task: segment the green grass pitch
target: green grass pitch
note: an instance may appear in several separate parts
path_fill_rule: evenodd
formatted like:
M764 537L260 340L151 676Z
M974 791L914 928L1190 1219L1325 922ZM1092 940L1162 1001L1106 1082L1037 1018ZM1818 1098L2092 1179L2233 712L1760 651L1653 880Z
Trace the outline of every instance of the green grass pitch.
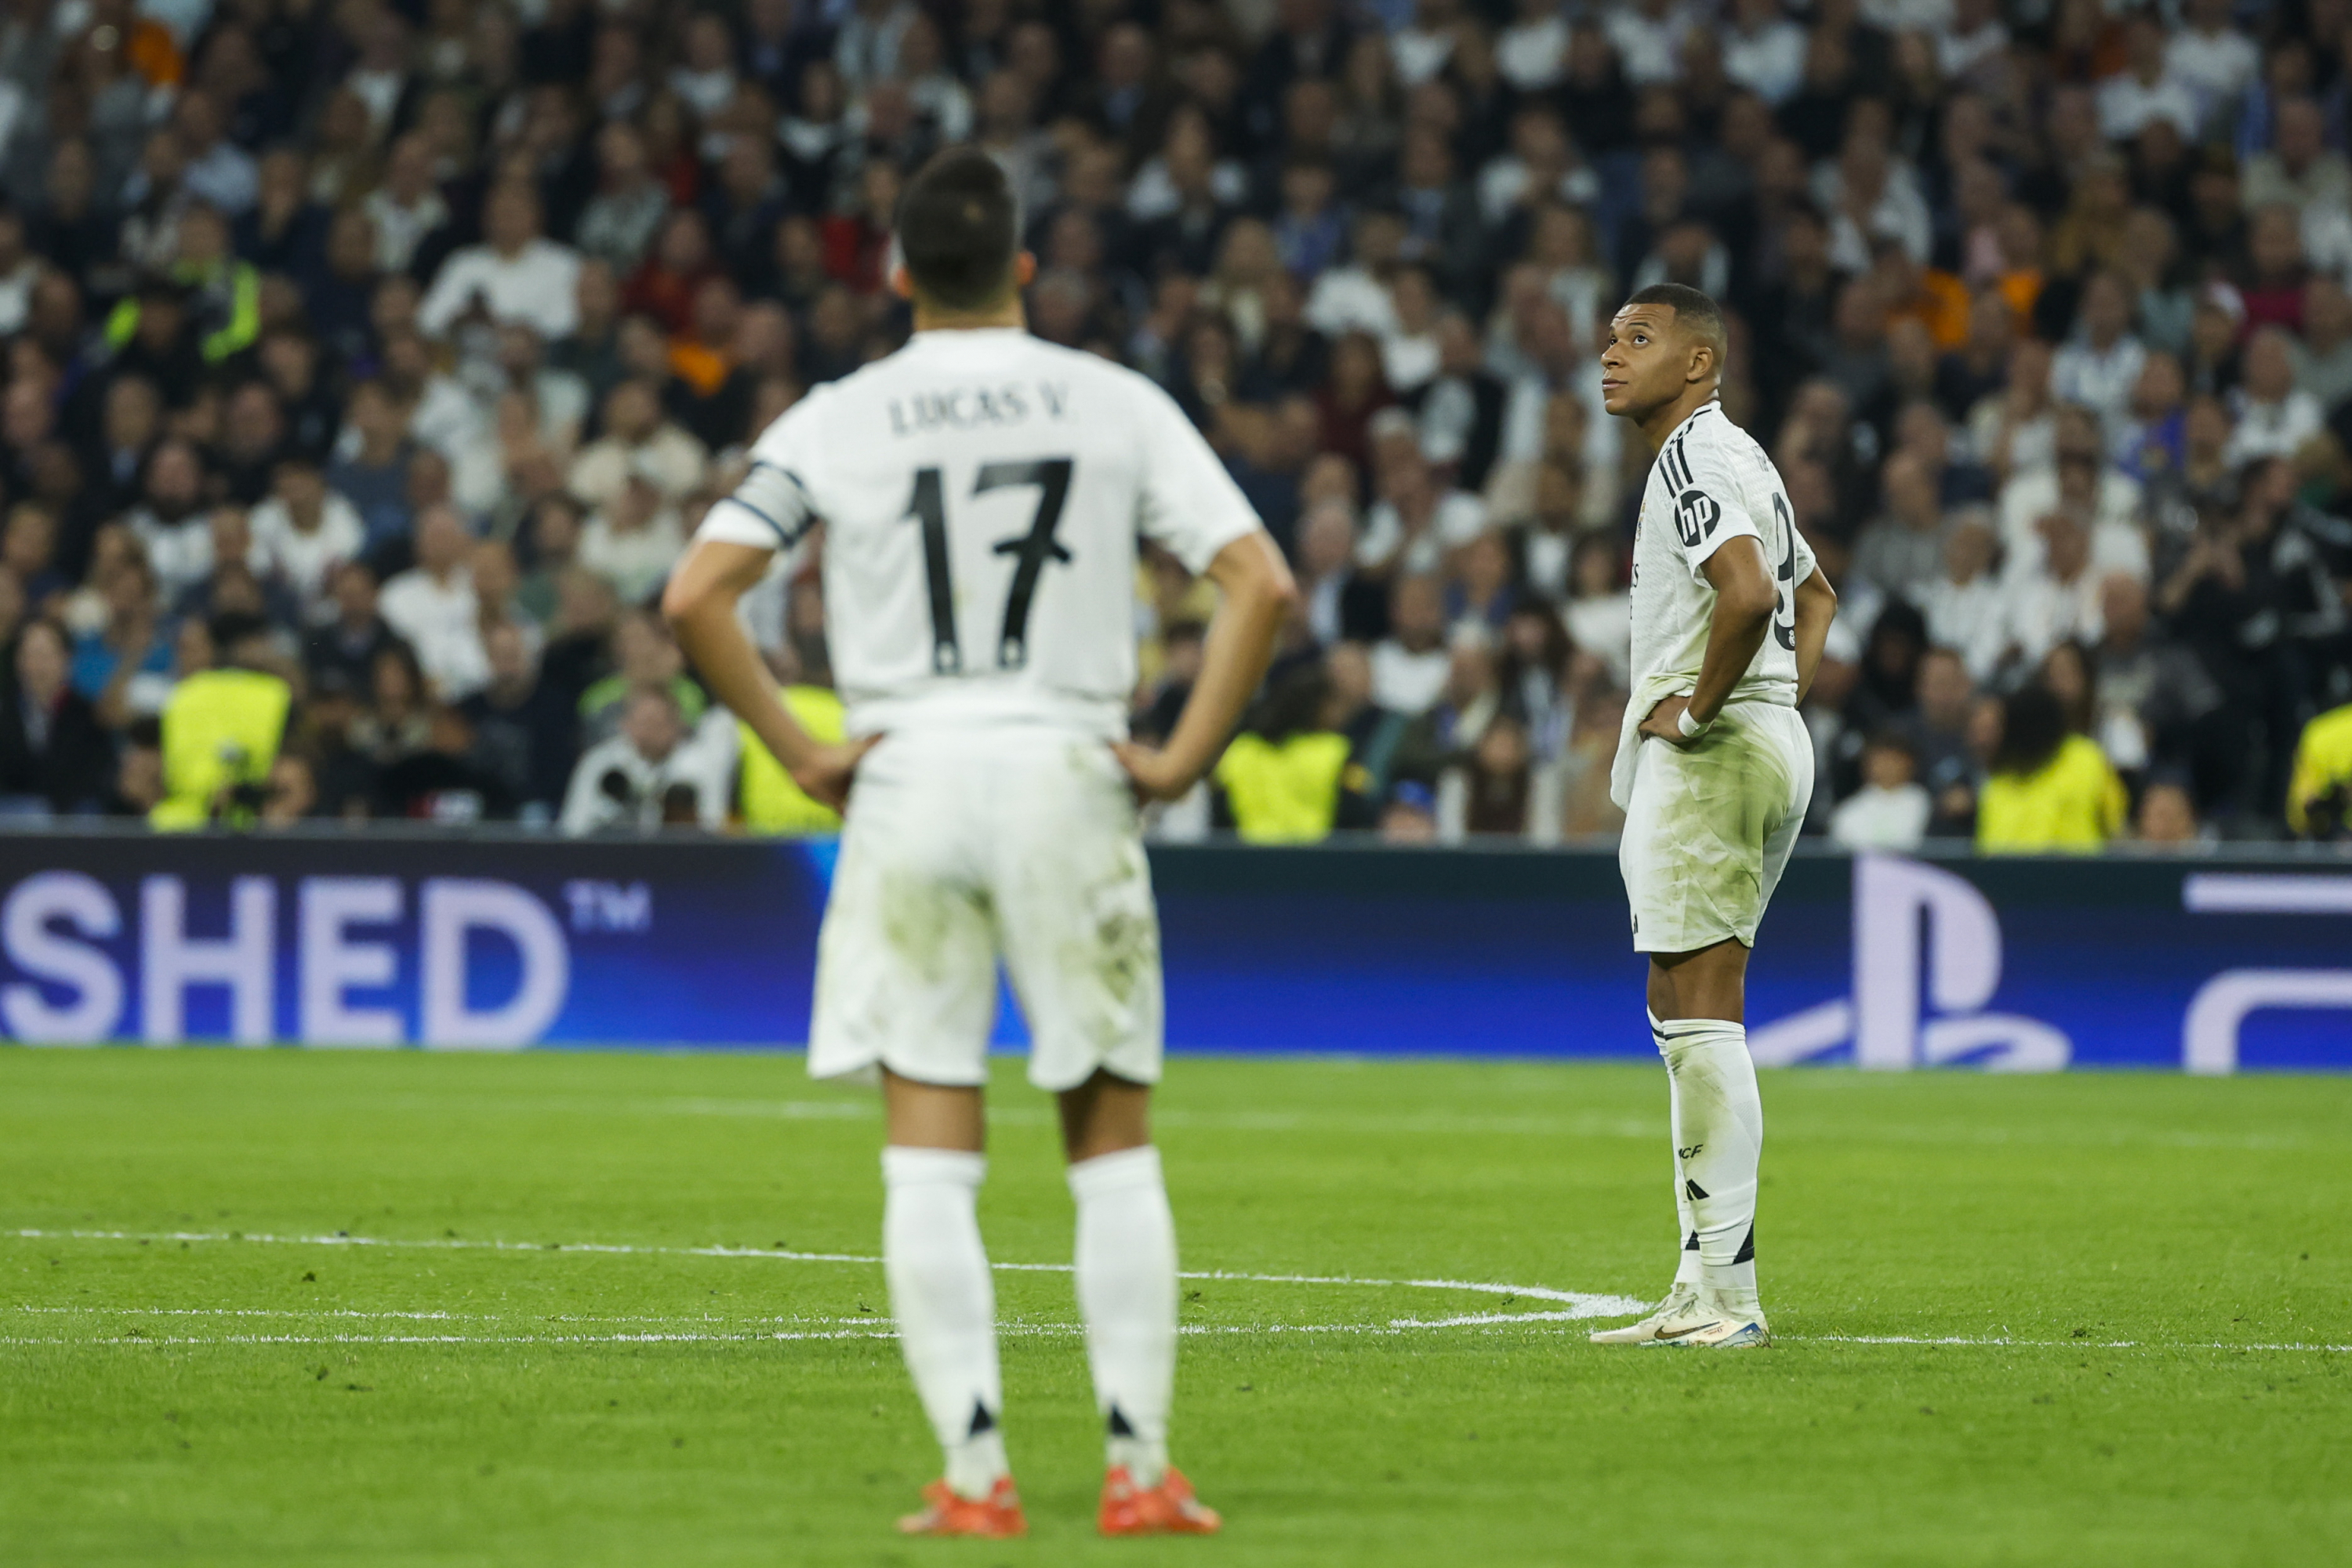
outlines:
M870 1097L810 1085L796 1058L0 1050L0 1564L2263 1564L2352 1560L2352 1079L1770 1073L1759 1247L1776 1347L1729 1354L1591 1347L1567 1293L1655 1295L1673 1262L1662 1073L1654 1067L1175 1061L1160 1130L1189 1270L1176 1439L1177 1458L1230 1522L1221 1540L1100 1542L1090 1532L1100 1458L1067 1274L1013 1266L999 1273L1011 1448L1033 1523L1024 1543L904 1542L888 1532L938 1459L879 1315L877 1117ZM1002 1068L983 1226L1000 1265L1062 1263L1071 1226L1045 1100Z

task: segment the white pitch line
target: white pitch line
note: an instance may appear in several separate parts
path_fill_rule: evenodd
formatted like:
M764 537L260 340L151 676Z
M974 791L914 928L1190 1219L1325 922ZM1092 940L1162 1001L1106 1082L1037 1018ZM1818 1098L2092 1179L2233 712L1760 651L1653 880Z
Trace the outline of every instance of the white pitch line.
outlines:
M515 1252L743 1258L878 1266L883 1260L877 1256L718 1246L694 1247L588 1243L541 1244L457 1238L388 1238L332 1235L288 1236L266 1233L177 1232L147 1234L122 1231L19 1229L12 1234L25 1239L166 1241ZM1564 1303L1579 1317L1624 1316L1645 1310L1650 1303L1623 1296L1561 1290L1547 1287L1445 1279L1396 1279L1221 1270L1192 1270L1179 1274L1184 1279L1388 1289L1458 1290ZM1070 1273L1071 1264L995 1262L997 1271Z
M1186 1325L1181 1334L1403 1333L1421 1330L1495 1327L1628 1316L1645 1310L1649 1303L1632 1298L1510 1284L1440 1279L1389 1279L1339 1276L1202 1270L1181 1273L1188 1279L1384 1289L1451 1290L1562 1303L1564 1310L1523 1313L1469 1313L1433 1319L1402 1316L1382 1324ZM458 1238L382 1238L344 1235L291 1236L260 1233L57 1231L27 1228L7 1233L25 1239L242 1242L259 1244L770 1259L878 1266L879 1257L730 1247L682 1247L593 1243L539 1244ZM734 1333L510 1336L286 1336L48 1338L0 1336L0 1345L306 1343L524 1343L715 1342L895 1338L895 1331L878 1322L875 1327ZM1886 1336L1782 1333L1783 1342L1830 1344L2072 1350L2200 1350L2301 1353L2352 1353L2352 1345L2322 1343L2161 1342L2083 1340L2028 1341L2001 1336ZM267 1309L14 1308L51 1313L102 1310L147 1315L269 1315ZM289 1316L442 1320L467 1315L427 1312L363 1312L323 1310ZM1012 1324L999 1328L1006 1335L1076 1334L1077 1325ZM681 1322L710 1320L551 1316L541 1321L565 1322ZM1068 1273L1069 1264L998 1262L992 1267L1002 1271Z

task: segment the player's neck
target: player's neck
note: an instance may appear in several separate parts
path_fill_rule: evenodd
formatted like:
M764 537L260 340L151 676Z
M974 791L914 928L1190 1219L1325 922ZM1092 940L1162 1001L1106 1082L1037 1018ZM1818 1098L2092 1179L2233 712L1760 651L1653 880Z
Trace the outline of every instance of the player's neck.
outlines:
M1709 382L1690 385L1673 402L1662 405L1637 421L1637 427L1654 455L1678 427L1696 413L1718 397L1718 383Z
M969 331L999 329L1025 330L1027 322L1023 300L1018 291L1013 291L998 306L977 310L954 310L930 305L918 298L913 309L913 329L918 332L940 331Z

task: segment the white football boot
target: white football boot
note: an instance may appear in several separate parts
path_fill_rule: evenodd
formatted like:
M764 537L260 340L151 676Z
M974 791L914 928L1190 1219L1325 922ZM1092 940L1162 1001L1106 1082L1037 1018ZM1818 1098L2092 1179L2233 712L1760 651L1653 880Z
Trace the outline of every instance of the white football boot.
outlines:
M1768 1346L1771 1343L1768 1324L1759 1308L1735 1311L1708 1293L1693 1287L1679 1286L1652 1316L1626 1328L1591 1334L1593 1342L1662 1345L1692 1348L1735 1349Z
M1680 1322L1697 1306L1697 1288L1696 1284L1676 1281L1667 1295L1650 1314L1635 1323L1614 1329L1591 1331L1589 1337L1591 1342L1601 1344L1640 1344L1655 1342L1659 1327Z

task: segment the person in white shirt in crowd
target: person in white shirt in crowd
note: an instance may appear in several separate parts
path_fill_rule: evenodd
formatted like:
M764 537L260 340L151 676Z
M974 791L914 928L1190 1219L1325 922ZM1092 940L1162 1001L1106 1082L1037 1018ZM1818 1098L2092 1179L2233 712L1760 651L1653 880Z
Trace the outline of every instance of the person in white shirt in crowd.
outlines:
M2242 201L2249 213L2273 205L2298 209L2325 205L2341 212L2352 207L2352 163L2325 144L2325 114L2315 99L2296 95L2277 105L2272 149L2247 161L2242 182Z
M2111 142L2133 141L2149 123L2162 120L2173 125L2184 142L2194 143L2206 107L2205 96L2169 67L2163 21L2151 11L2142 11L2126 22L2126 68L2103 81L2097 90L2099 132Z
M1563 609L1563 621L1578 648L1602 659L1614 689L1630 689L1632 668L1631 595L1625 582L1620 548L1613 536L1595 531L1579 541L1570 563L1570 595Z
M1512 382L1505 403L1499 459L1503 463L1527 462L1540 458L1552 444L1555 397L1576 400L1583 407L1577 448L1583 453L1587 497L1617 493L1613 480L1622 456L1622 436L1614 422L1601 416L1599 380L1591 374L1591 348L1580 340L1567 311L1548 298L1530 306L1518 344L1528 367Z
M2233 0L2186 0L2186 24L2164 47L2166 72L2198 94L2208 113L2226 110L2252 85L2262 60L2256 43L2233 17Z
M722 748L709 744L688 728L670 692L655 686L643 686L628 694L618 732L583 753L572 774L559 822L565 835L580 836L614 828L646 832L667 825L716 829L724 823L728 804L729 760Z
M422 132L411 132L395 138L387 155L383 182L360 204L374 226L378 269L388 274L407 272L423 240L451 220L451 211L436 187L432 145Z
M1570 595L1572 559L1578 545L1581 499L1578 476L1567 464L1556 461L1542 461L1534 466L1532 493L1528 500L1524 526L1519 531L1520 566L1526 585L1549 603L1562 603Z
M152 449L141 500L124 518L130 531L144 548L163 600L169 604L208 574L214 565L204 508L202 464L194 447L184 440L169 437ZM29 383L26 391L39 395Z
M2053 394L2061 403L2084 405L2098 413L2110 443L2118 437L2129 418L2132 395L2147 357L2147 350L2131 330L2134 291L2117 272L2103 270L2094 273L2083 290L2076 334L2053 355L2051 378Z
M618 498L632 470L646 473L666 499L675 502L700 486L708 469L708 454L701 442L665 416L656 390L648 381L634 379L619 383L605 397L601 437L583 449L569 469L568 489L593 508L606 507Z
M1382 370L1391 391L1402 397L1427 384L1438 372L1442 355L1438 336L1439 300L1428 271L1417 265L1408 265L1396 270L1390 287L1393 326L1381 341Z
M2055 407L2049 392L2053 351L2039 339L2026 338L2010 353L2004 388L1979 400L1970 411L1967 422L1970 447L1995 471L2011 479L2047 469L2054 453Z
M1496 40L1496 61L1498 71L1521 94L1538 94L1558 86L1563 78L1570 30L1563 7L1554 0L1516 0L1514 23L1500 33Z
M1734 0L1728 24L1720 34L1723 73L1729 80L1755 93L1776 109L1794 96L1801 84L1808 41L1803 27L1790 19L1780 0Z
M1482 214L1489 224L1505 223L1516 207L1564 203L1579 207L1593 203L1601 193L1598 175L1580 160L1575 147L1557 112L1540 106L1523 108L1512 118L1509 151L1488 161L1478 173L1476 186ZM1543 236L1531 238L1528 258L1552 268L1543 253Z
M509 178L494 188L486 200L484 213L485 243L457 250L445 261L417 311L417 325L427 336L443 337L478 309L493 322L522 321L547 341L569 337L577 323L578 253L543 237L540 196L529 183Z
M13 336L25 325L34 284L43 271L43 262L28 249L23 216L11 209L0 212L0 334Z
M1866 743L1860 762L1864 785L1831 813L1829 835L1833 842L1850 850L1915 851L1924 840L1933 807L1928 792L1916 781L1917 761L1909 741L1896 732L1874 735Z
M2296 388L2314 396L2326 411L2331 412L2352 398L2352 296L2336 278L2323 275L2311 278L2304 291L2304 335L2291 346Z
M180 184L183 191L232 218L242 215L256 205L259 192L258 166L253 155L223 135L221 108L208 93L184 89L173 109L173 121L186 163Z
M1391 35L1388 45L1393 69L1399 81L1409 89L1436 78L1451 60L1455 44L1454 27L1462 21L1466 8L1462 0L1412 0L1410 21Z
M1349 628L1349 601L1373 590L1373 584L1361 578L1356 568L1357 527L1353 506L1339 497L1327 497L1311 504L1299 526L1297 584L1300 590L1302 609L1311 637L1319 646L1328 647L1345 639Z
M1919 605L1941 570L1945 523L1936 475L1916 453L1897 449L1881 467L1882 508L1880 516L1860 531L1848 570L1850 575L1866 580L1886 594Z
M471 542L457 510L442 503L420 511L415 529L415 565L387 581L379 596L378 613L411 647L425 677L444 700L455 701L478 689L488 680L488 664L479 632L479 606L467 562Z
M1980 684L1994 678L2007 647L2007 626L2002 588L1995 571L2000 543L1992 527L1980 513L1957 520L1945 534L1939 574L1925 591L1921 606L1927 619L1929 645L1956 650L1971 677Z
M1308 324L1328 338L1335 340L1351 331L1364 331L1383 339L1396 329L1395 314L1386 279L1401 254L1409 232L1402 216L1393 211L1376 208L1361 212L1354 222L1348 264L1327 268L1316 279L1304 312Z
M1948 81L1956 81L1990 62L1999 62L2010 45L2009 31L2002 20L2000 0L1954 0L1950 21L1937 33L1936 46L1938 67Z
M627 120L609 121L597 134L596 149L600 171L599 189L584 209L575 234L584 257L604 261L617 273L630 272L643 260L670 207L669 192L650 169L643 132Z
M661 492L658 467L648 458L633 461L619 492L590 516L581 533L577 557L580 563L611 581L624 602L641 602L665 582L685 546L686 536L677 510Z
M1812 197L1831 217L1831 260L1840 270L1858 275L1872 270L1875 243L1883 239L1897 240L1916 262L1924 264L1930 258L1934 219L1911 167L1895 160L1883 142L1871 134L1866 127L1856 126L1835 162L1823 162L1811 181Z
M1679 0L1636 0L1636 4L1612 7L1603 14L1602 28L1619 55L1623 78L1633 88L1674 84L1680 73L1680 55L1683 39L1695 19Z
M708 120L728 105L737 89L733 39L726 21L716 12L705 11L695 14L686 23L680 59L668 74L669 88L702 119Z
M1358 563L1368 571L1397 570L1414 574L1437 571L1449 552L1467 544L1486 528L1486 510L1477 497L1443 483L1415 445L1385 460L1381 468L1380 499L1369 509L1358 549ZM1373 434L1376 442L1384 433L1382 426L1395 426L1385 412L1375 419ZM1398 412L1406 432L1412 431L1410 416Z
M2236 423L2224 458L2234 468L2262 458L2290 457L2326 427L2326 413L2316 396L2296 386L2292 336L2282 328L2270 325L2257 330L2247 343L2242 359L2242 384L2233 397Z
M259 574L276 577L294 595L307 620L314 624L332 616L326 595L335 567L360 555L366 542L366 526L350 500L330 489L316 458L299 451L281 459L275 468L273 494L253 509L248 518Z
M2039 559L2022 565L2012 563L2004 589L2004 664L2011 669L2036 668L2054 646L2070 640L2095 645L2102 636L2102 572L2094 569L2090 530L2074 514L2061 509L2043 517L2037 531L2043 545Z
M499 329L496 363L508 389L528 394L537 409L539 438L558 454L570 455L576 447L590 408L591 394L587 381L576 373L547 365L544 347L537 333L525 324L514 321Z
M2012 572L2039 561L2042 519L2054 510L2068 510L2090 527L2094 560L2101 571L2125 570L2145 578L2150 572L2146 539L2139 522L2144 487L2106 460L2107 447L2097 415L2085 407L2063 406L2056 416L2051 464L2012 476L1999 496L2002 546Z
M1372 701L1380 708L1408 717L1417 717L1433 705L1444 690L1453 661L1446 645L1444 592L1440 581L1432 575L1413 574L1399 577L1391 594L1391 632L1371 651Z

